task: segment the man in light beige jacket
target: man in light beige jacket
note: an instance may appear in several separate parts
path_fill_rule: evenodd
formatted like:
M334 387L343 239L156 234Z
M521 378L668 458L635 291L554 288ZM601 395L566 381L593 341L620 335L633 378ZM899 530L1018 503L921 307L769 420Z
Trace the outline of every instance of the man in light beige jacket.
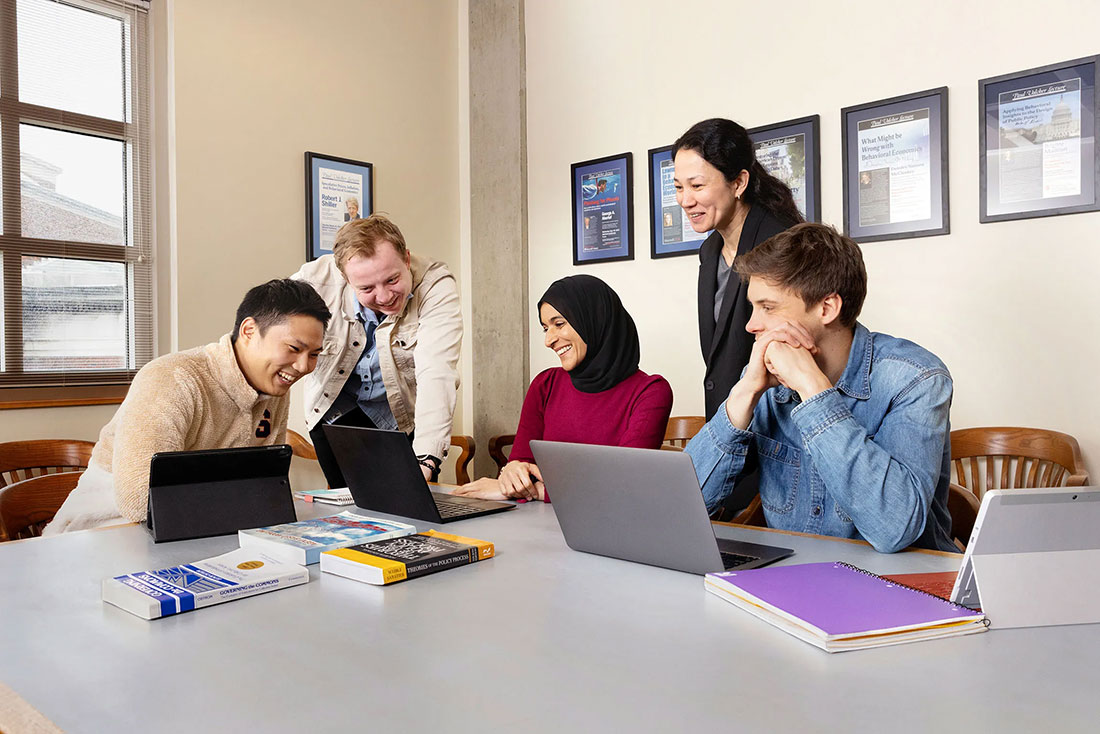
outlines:
M347 223L337 232L333 252L303 266L293 277L312 284L334 315L325 333L325 347L315 372L306 380L306 419L319 461L331 487L347 486L321 427L327 423L399 430L409 435L426 479L434 480L449 446L459 381L458 366L462 336L461 312L455 279L444 264L410 253L399 229L387 217L377 214Z
M314 369L330 313L314 290L299 282L287 279L270 281L250 290L238 308L234 331L212 344L156 358L138 371L119 410L101 432L87 470L43 534L50 535L68 531L145 520L151 456L158 452L285 444L290 385Z

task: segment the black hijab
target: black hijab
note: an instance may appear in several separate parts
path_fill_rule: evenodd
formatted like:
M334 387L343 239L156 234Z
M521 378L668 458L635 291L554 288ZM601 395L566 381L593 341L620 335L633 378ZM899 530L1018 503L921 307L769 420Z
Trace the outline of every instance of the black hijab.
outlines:
M608 390L632 375L638 370L640 355L639 339L635 324L614 290L600 279L589 275L575 275L558 280L551 284L538 302L539 312L543 303L548 303L560 313L585 343L587 348L584 360L568 373L575 388L581 392L592 393Z

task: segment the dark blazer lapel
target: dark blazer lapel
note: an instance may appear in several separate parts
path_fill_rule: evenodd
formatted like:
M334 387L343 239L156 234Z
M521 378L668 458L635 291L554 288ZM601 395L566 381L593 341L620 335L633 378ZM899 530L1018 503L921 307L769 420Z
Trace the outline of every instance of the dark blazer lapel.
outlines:
M718 262L717 258L721 256L722 238L718 233L713 233L700 247L700 258L699 279L697 291L698 295L698 320L700 332L700 341L701 351L705 360L709 357L711 346L715 332L715 324L713 314Z
M727 280L724 298L710 346L710 353L707 359L708 365L713 361L714 353L729 327L730 316L740 299L743 285L739 276L735 271L731 271ZM759 206L753 206L748 213L740 235L736 255L741 255L750 251L755 244L761 225L764 220L764 209ZM717 273L717 259L711 282L713 283ZM711 302L713 307L713 297Z

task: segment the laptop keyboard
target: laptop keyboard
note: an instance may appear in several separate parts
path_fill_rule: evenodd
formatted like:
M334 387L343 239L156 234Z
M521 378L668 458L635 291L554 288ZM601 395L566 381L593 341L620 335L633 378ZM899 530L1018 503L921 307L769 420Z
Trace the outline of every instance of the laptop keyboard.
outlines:
M442 500L436 497L435 503L442 518L448 518L461 516L481 512L480 508L472 507L469 505Z
M743 555L735 553L720 551L721 558L725 569L730 569L758 560L758 557Z

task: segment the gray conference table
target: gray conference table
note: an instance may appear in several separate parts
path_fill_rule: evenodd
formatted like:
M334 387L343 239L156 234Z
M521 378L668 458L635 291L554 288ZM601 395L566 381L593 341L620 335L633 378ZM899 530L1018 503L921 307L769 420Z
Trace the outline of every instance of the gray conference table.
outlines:
M0 679L43 715L68 732L151 731L164 732L527 731L930 731L1095 731L1100 625L1014 630L831 655L787 635L704 591L701 577L574 552L562 540L551 505L525 504L513 511L447 525L448 531L495 541L499 555L494 559L388 587L376 587L325 574L312 565L310 584L149 622L106 604L99 599L101 578L215 556L236 547L234 536L154 545L143 528L131 526L0 545ZM959 557L918 551L882 556L864 544L717 525L719 535L794 547L789 563L842 559L881 574L954 570ZM297 504L301 518L336 512L332 507Z

